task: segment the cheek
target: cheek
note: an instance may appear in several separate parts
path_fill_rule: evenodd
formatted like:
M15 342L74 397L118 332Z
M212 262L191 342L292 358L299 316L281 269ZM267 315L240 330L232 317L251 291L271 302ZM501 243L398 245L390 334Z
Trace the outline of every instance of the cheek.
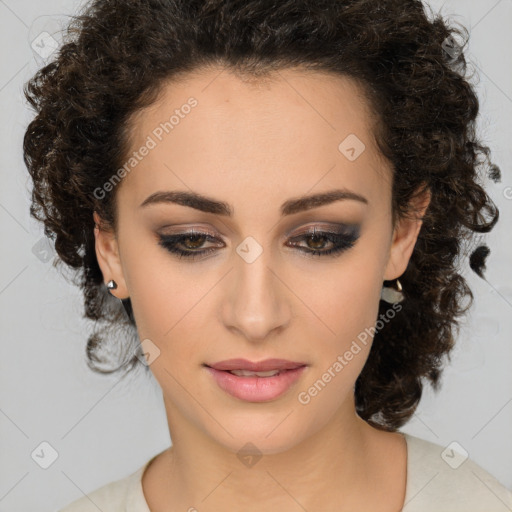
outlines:
M187 320L189 310L192 314L194 305L199 299L204 287L201 283L202 279L196 275L191 267L172 259L169 253L159 245L156 237L149 229L133 225L129 229L125 227L125 232L121 233L122 241L122 260L124 276L128 287L133 308L136 314L138 331L141 340L147 338L151 339L158 345L166 344L168 339L172 339L176 331L182 329Z
M304 306L298 306L305 310L308 320L304 326L308 329L310 336L314 333L325 351L342 350L347 346L363 332L375 324L378 313L380 293L382 283L381 279L382 271L377 260L368 259L361 250L328 266L315 269L314 278L300 271L293 279L295 294L302 299Z
M315 424L322 424L328 421L339 408L350 407L353 399L353 387L367 360L371 347L373 334L378 312L378 300L375 296L375 281L370 274L342 273L344 278L325 288L323 293L310 293L308 300L314 310L322 321L315 319L307 323L309 333L305 335L304 342L309 343L312 365L310 375L297 391L296 402L302 414L315 419Z
M179 368L182 362L189 365L196 360L200 351L195 339L204 339L204 333L209 331L201 324L208 316L204 308L208 306L208 299L203 297L207 294L208 288L200 287L191 285L191 278L185 277L175 270L171 272L168 267L162 268L168 272L158 272L158 267L154 265L145 275L143 281L134 287L135 292L132 297L133 306L137 313L137 322L140 339L151 339L157 346L161 352L162 357L160 363L164 360L166 365Z
M316 271L314 280L296 279L294 289L308 305L308 320L303 323L304 331L303 342L309 345L313 365L311 374L300 391L304 392L303 401L299 395L298 400L300 404L329 404L335 409L343 398L351 396L353 386L367 359L370 350L378 314L381 284L381 270L378 259L367 258L368 248L341 259L335 264ZM309 409L320 415L333 408L329 407L322 413L314 405Z

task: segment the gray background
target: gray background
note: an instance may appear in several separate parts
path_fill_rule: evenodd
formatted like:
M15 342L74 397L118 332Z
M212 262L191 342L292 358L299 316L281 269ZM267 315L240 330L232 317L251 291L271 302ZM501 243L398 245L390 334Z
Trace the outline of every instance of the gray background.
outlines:
M80 4L75 0L0 0L0 39L1 57L0 80L0 164L2 183L0 190L0 223L2 238L0 277L0 318L2 334L0 365L0 511L51 511L111 481L126 476L170 443L160 389L152 377L146 380L141 372L121 383L117 377L103 377L92 373L85 364L84 351L86 335L92 327L82 319L82 299L78 291L46 260L42 227L29 217L29 178L22 160L22 135L32 115L22 98L22 86L44 62L30 44L45 30L58 41L61 26ZM511 166L512 114L512 31L512 1L453 0L446 2L432 1L431 6L471 29L469 54L474 71L480 76L477 88L481 102L480 133L503 173L502 183L488 182L488 191L501 211L501 221L487 239L492 250L485 282L470 272L464 272L475 294L474 308L463 323L451 365L445 369L442 388L437 395L427 387L418 411L403 430L446 447L454 440L467 450L470 457L512 490L512 339L512 236L512 171ZM47 469L42 469L30 455L41 451L41 442L48 442L59 456Z

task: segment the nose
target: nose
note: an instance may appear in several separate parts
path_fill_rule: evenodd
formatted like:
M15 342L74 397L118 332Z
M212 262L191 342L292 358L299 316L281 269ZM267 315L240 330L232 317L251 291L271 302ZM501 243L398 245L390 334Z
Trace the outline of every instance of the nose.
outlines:
M234 268L229 279L230 286L223 303L222 316L225 327L250 341L263 341L273 334L284 329L289 324L291 316L290 292L283 282L284 280L277 271L272 268L266 250L256 260L249 263L236 254Z

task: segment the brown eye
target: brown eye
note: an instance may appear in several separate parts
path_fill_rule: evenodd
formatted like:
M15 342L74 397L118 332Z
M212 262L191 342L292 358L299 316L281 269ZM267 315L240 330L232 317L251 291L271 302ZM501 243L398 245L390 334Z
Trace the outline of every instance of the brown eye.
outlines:
M195 235L191 236L187 236L183 238L183 245L190 249L197 249L201 247L204 243L207 237L206 235Z
M193 258L211 253L217 249L214 247L208 247L202 250L198 250L207 242L211 242L219 245L218 239L206 233L192 232L184 233L170 235L159 235L159 244L172 254L176 255L180 258Z
M318 231L314 228L313 231L307 232L299 236L292 238L293 243L291 245L298 248L308 256L313 256L336 255L354 246L359 237L359 227L354 227L348 232L344 230L336 232ZM301 241L305 242L305 246L297 243ZM330 248L326 249L324 248L330 244Z
M328 243L328 241L326 237L317 234L310 236L309 235L306 239L307 244L308 248L315 249L315 250L319 249L323 249L326 244L326 239Z

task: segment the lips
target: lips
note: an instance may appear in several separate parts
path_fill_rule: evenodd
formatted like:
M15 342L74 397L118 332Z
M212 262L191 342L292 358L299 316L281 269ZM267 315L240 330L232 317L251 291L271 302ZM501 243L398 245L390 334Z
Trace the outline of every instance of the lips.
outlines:
M268 359L258 362L254 362L241 358L236 359L231 359L205 365L211 368L222 371L243 370L253 372L263 372L277 370L282 371L287 370L291 370L306 366L306 363L280 359Z
M277 374L270 376L263 376L261 372L248 376L241 376L232 372L245 372L245 370L218 370L206 365L205 366L206 370L216 383L220 389L235 398L248 402L265 402L275 400L286 394L301 378L307 369L307 365L303 365L294 369L283 370L275 370ZM289 361L286 363L298 364Z

